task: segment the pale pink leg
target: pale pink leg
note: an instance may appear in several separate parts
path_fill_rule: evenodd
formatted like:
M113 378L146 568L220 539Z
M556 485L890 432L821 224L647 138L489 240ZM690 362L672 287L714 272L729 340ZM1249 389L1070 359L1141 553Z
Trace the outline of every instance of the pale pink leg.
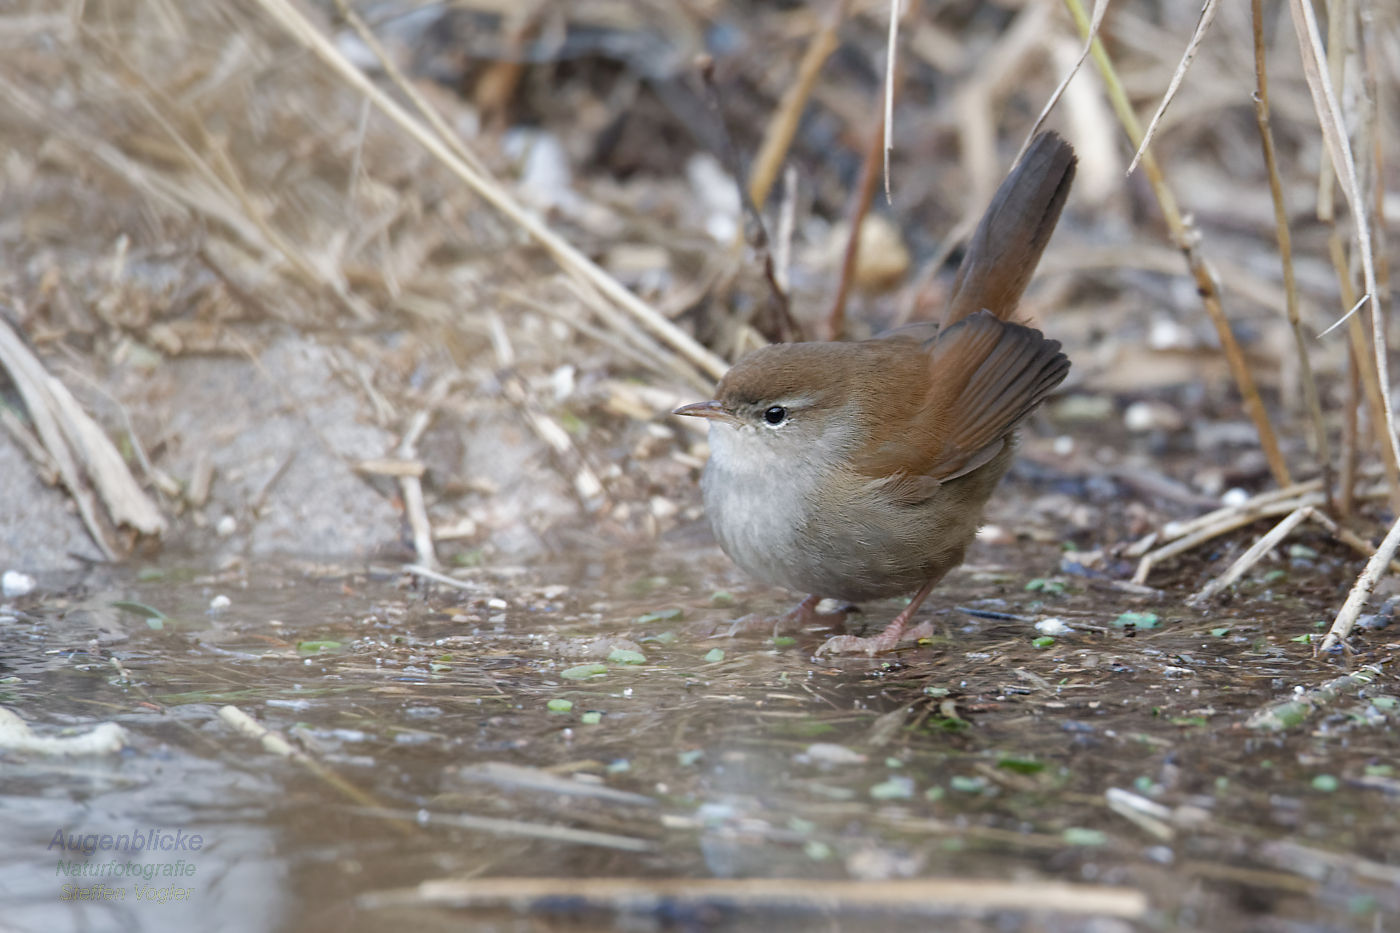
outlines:
M864 637L846 635L832 637L817 649L817 657L827 653L836 654L865 653L871 656L892 649L900 642L912 617L941 577L941 575L926 583L912 598L908 606L897 615L880 635ZM924 629L922 624L915 631Z
M743 632L771 628L776 633L781 630L801 628L818 623L830 621L841 621L848 611L843 609L833 613L818 612L816 608L823 598L814 594L804 598L792 610L777 616L747 615L735 621L729 631L730 636Z

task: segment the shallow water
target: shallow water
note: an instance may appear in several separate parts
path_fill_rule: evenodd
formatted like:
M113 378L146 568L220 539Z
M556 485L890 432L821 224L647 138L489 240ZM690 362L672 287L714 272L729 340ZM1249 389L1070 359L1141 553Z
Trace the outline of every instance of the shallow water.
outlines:
M115 721L128 730L129 746L116 754L63 757L0 751L0 809L9 831L0 862L3 926L24 930L370 930L407 922L421 929L929 929L1064 930L1388 930L1400 910L1395 679L1388 673L1281 733L1245 725L1260 707L1346 673L1291 638L1313 630L1322 613L1255 591L1208 615L1077 578L973 567L956 573L931 601L936 637L885 659L811 660L825 632L710 637L744 611L778 612L785 594L745 585L715 551L644 562L600 558L543 568L474 568L459 591L397 575L280 569L223 578L155 571L0 611L5 703L45 737ZM69 853L54 838L129 834L185 843L171 851ZM279 753L233 727L229 706L288 739L293 752ZM1386 662L1393 645L1378 631L1353 664ZM1045 643L1030 621L1054 616L1073 628ZM579 879L631 879L631 892L578 887ZM535 879L505 905L501 879ZM710 879L720 887L660 888L667 879ZM741 885L740 879L792 879L779 890ZM869 624L880 626L897 607L867 606Z

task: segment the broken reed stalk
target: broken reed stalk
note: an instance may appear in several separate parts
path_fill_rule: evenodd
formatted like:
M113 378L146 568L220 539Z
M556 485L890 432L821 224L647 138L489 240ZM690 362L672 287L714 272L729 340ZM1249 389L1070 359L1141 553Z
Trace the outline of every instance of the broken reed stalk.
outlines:
M1251 715L1243 726L1248 729L1275 732L1283 731L1300 725L1313 715L1330 707L1340 700L1354 695L1374 682L1382 673L1382 667L1369 665L1358 670L1334 679L1300 694L1291 696L1264 706Z
M1275 432L1258 392L1251 372L1226 317L1218 288L1197 247L1198 235L1185 221L1162 171L1151 151L1146 149L1141 164L1158 202L1173 242L1185 257L1203 304L1214 325L1245 408L1256 428L1261 446L1276 484L1283 487L1292 484L1291 475L1278 444ZM1140 145L1143 138L1141 126L1101 38L1092 39L1092 54L1115 113L1133 145ZM1080 0L1064 1L1082 36L1088 36L1091 24Z
M1293 336L1302 376L1304 400L1313 429L1315 453L1322 467L1324 484L1330 510L1333 500L1332 459L1318 391L1300 319L1297 287L1293 263L1291 237L1271 126L1264 36L1262 18L1262 0L1251 0L1254 61L1256 78L1256 89L1253 99L1256 118L1273 205L1285 294L1285 311Z
M837 287L827 319L825 338L829 340L841 340L845 327L845 308L854 277L859 254L861 228L871 205L884 151L884 120L882 116L872 131L864 154L861 172L848 214L849 231L843 254Z
M341 81L370 100L381 112L419 144L471 190L534 239L565 271L586 281L625 311L637 325L649 330L690 365L716 380L728 369L727 364L668 319L649 306L542 221L538 216L524 208L502 183L468 164L423 121L413 116L354 65L288 0L256 0L256 4L294 39L323 62Z
M1400 509L1400 465L1387 438L1385 405L1374 358L1369 351L1365 320L1353 313L1347 321L1350 359L1355 362L1367 406L1370 426L1375 433L1390 490L1392 508ZM1337 279L1342 309L1352 309L1357 302L1351 274L1340 232L1334 226L1329 239L1329 252Z
M822 67L838 46L837 32L846 15L848 0L834 0L821 26L814 35L799 65L797 78L788 89L769 123L750 172L748 192L753 204L760 209L764 206L798 129L800 119Z
M1313 506L1303 505L1287 514L1285 518L1258 539L1225 571L1210 581L1195 594L1186 600L1189 605L1200 606L1234 583L1276 546L1314 511Z
M1400 545L1400 519L1397 519L1362 571L1323 641L1317 650L1319 654L1327 652L1344 641L1349 634L1380 576L1387 568Z

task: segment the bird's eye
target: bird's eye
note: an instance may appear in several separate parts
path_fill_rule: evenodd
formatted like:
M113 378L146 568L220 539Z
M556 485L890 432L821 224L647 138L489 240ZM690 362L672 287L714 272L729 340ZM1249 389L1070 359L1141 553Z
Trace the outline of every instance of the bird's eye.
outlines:
M787 418L787 410L781 406L774 406L767 409L764 413L764 418L767 423L775 426L780 424Z

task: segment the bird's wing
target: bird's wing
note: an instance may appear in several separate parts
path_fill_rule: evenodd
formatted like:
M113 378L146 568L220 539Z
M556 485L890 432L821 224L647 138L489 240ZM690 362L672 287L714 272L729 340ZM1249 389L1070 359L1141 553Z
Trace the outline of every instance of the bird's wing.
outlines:
M1048 339L1038 330L1001 320L985 309L944 330L928 351L927 378L921 406L904 423L883 425L870 452L856 463L857 471L871 478L900 477L922 489L956 479L987 463L1000 452L1012 431L1064 378L1070 366L1057 341Z

